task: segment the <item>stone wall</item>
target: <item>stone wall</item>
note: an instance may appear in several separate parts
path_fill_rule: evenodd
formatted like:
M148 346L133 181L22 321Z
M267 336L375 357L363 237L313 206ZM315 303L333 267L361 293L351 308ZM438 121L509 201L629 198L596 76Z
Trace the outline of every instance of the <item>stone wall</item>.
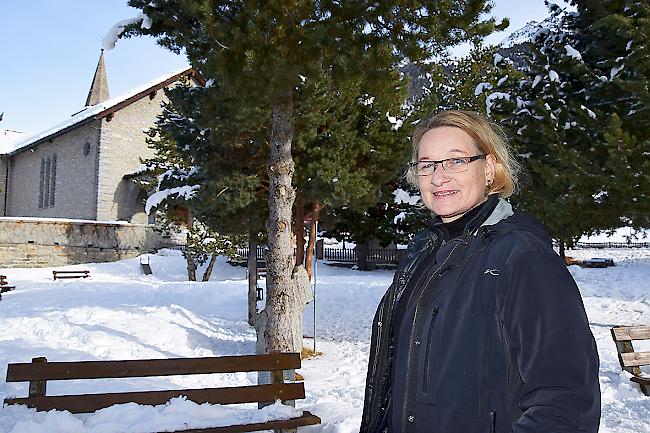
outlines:
M163 238L154 232L153 227L149 225L109 223L86 221L13 218L0 218L0 268L25 267L48 267L82 263L114 261L139 255L172 244L173 240Z
M4 216L5 211L6 188L7 184L6 180L7 174L7 168L8 160L7 155L0 154L0 216Z

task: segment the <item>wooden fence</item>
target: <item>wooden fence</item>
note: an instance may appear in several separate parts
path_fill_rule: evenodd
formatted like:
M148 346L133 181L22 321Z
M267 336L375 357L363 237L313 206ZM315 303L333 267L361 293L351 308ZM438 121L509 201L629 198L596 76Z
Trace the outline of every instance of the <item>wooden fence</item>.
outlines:
M368 254L367 261L376 264L398 263L405 250L399 249L369 249ZM323 259L331 261L355 263L357 260L356 250L353 248L349 249L333 248L323 248ZM248 247L237 248L238 255L243 259L247 259L249 250ZM258 260L263 260L263 255L264 247L258 246L257 255L258 253Z
M594 242L577 242L575 246L577 248L587 248L602 249L609 248L613 249L624 248L650 248L650 242L602 242L598 243Z

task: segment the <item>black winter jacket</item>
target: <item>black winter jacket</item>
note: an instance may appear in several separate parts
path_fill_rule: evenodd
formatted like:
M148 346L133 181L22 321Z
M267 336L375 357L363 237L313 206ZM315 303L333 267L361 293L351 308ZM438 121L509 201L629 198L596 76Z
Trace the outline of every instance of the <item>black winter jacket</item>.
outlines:
M478 230L444 244L436 230L427 230L419 235L411 245L379 307L374 319L361 433L511 433L597 432L600 419L599 362L595 344L577 287L563 262L552 249L548 235L537 221L513 209L501 199L493 212ZM399 342L394 334L395 324L404 317L395 317L395 308L409 283L409 302L414 311L408 332L401 328ZM394 402L393 394L405 397Z

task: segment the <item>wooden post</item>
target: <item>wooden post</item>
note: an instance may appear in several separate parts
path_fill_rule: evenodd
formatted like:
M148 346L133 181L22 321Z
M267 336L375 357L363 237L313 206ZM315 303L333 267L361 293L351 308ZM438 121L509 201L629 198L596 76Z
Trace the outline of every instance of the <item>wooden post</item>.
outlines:
M621 328L621 326L616 326L611 329L612 336L616 346L618 354L619 361L622 368L627 371L636 376L641 376L641 370L639 366L631 367L626 367L621 356L622 353L630 353L634 352L634 348L631 339L629 340L618 341L614 331L615 328Z
M274 384L283 384L285 379L294 380L295 378L295 370L278 370L271 371L271 382ZM274 433L297 433L296 427L291 429L273 429ZM282 400L283 404L290 406L295 407L295 400Z
M247 267L248 271L248 322L250 326L255 326L255 316L257 313L257 243L251 239L253 239L253 235L249 233L249 247Z
M622 360L621 353L631 353L635 351L633 345L631 341L623 341L619 342L615 342L618 352L619 361L623 369L629 372L634 375L639 376L641 375L641 371L640 367L636 366L632 367L627 367L623 366L623 362Z
M46 381L30 381L29 386L29 397L41 397L46 395ZM43 357L32 358L32 363L47 363L47 358Z

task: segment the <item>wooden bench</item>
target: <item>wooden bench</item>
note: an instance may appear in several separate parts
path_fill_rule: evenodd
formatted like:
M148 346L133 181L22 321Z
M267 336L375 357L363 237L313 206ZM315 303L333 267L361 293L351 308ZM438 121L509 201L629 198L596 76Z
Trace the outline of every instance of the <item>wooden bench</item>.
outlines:
M52 270L54 280L60 279L81 278L86 278L90 277L90 270L80 270L60 271Z
M7 277L4 275L0 275L0 293L3 293L15 289L15 285L9 285L7 281Z
M615 266L614 260L611 258L593 258L587 259L581 262L580 266L590 268L603 268L613 266Z
M612 336L617 348L619 361L622 369L630 372L633 376L630 380L638 384L645 395L650 397L650 376L644 376L641 371L640 367L650 365L650 352L639 352L635 351L631 341L638 340L650 340L650 326L616 326L611 329Z
M279 399L286 403L305 398L304 383L284 382L284 371L301 367L300 353L273 353L260 355L215 357L111 361L49 362L44 358L34 358L31 363L17 363L8 365L6 382L29 382L29 398L5 398L5 404L23 404L41 411L58 410L67 410L73 413L90 413L117 404L132 402L145 405L161 405L178 396L183 396L199 404L273 403ZM47 396L46 391L47 381L56 380L143 377L219 373L248 372L271 371L272 384L235 387L172 390L157 391ZM294 429L300 426L319 424L321 419L304 410L302 416L286 420L271 421L263 423L216 427L197 430L176 430L182 432L246 432L273 429Z

